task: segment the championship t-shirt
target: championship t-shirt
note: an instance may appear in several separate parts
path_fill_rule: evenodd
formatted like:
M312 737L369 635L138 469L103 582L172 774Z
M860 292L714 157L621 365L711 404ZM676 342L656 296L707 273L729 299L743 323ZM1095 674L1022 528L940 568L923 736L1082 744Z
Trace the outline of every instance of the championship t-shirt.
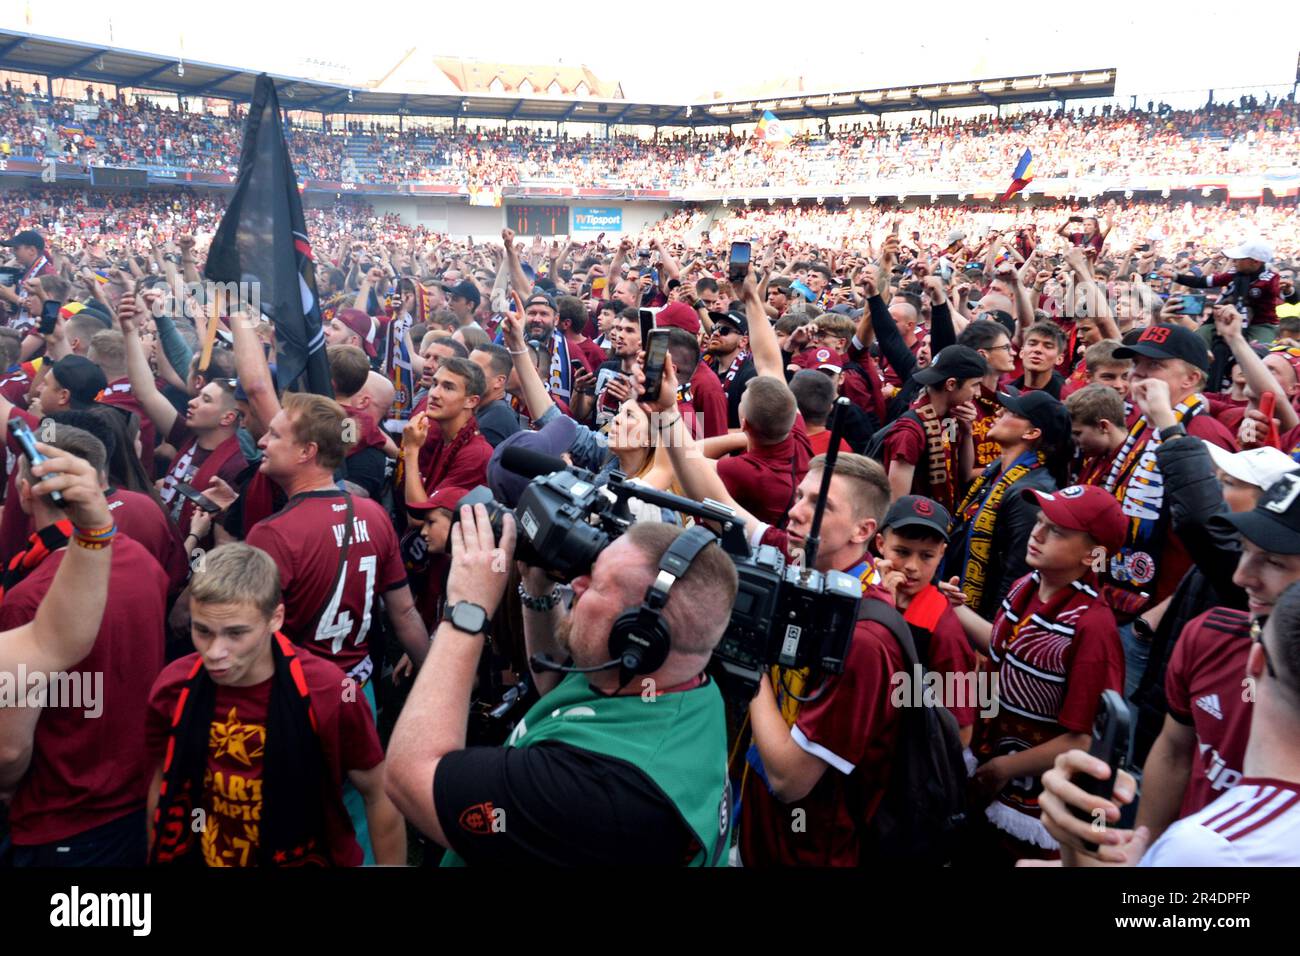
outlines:
M196 809L205 810L206 824L201 841L204 862L211 867L255 866L263 804L263 758L266 750L267 714L274 677L250 687L217 687L208 740L208 757L202 797L196 801ZM352 770L367 771L378 765L384 757L366 694L343 692L345 675L336 667L311 655L299 655L313 708L328 775L323 793L325 832L332 864L339 866L361 866L363 855L342 800L341 790L345 775ZM148 697L146 741L150 768L161 767L177 700L199 655L191 654L169 664L158 677Z
M349 672L366 658L374 599L408 582L395 531L385 509L374 500L352 496L353 522L346 568L339 574L344 543L347 538L347 504L343 493L334 488L294 495L282 510L255 525L245 542L266 551L276 562L280 573L286 613L282 632L291 640Z

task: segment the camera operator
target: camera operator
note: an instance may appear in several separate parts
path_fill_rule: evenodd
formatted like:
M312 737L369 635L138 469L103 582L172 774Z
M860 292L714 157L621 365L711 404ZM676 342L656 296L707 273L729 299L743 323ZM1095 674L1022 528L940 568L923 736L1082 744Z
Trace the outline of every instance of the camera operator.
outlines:
M809 691L803 672L778 672L779 678L765 675L748 712L754 734L741 794L740 855L745 866L783 865L854 866L864 859L871 818L885 793L899 726L899 710L890 704L889 676L904 670L902 651L886 627L874 621L857 621L843 673L829 680L815 702L802 705L794 697ZM862 581L864 598L890 601L877 585L876 568L868 549L890 500L888 481L880 464L861 456L848 454L837 457L827 498L815 567L818 571L843 570ZM820 491L825 458L814 458L798 487L786 530L774 529L735 504L710 461L700 455L687 429L677 427L667 446L679 482L689 497L715 500L738 512L751 543L773 544L791 556L806 543ZM677 426L670 407L677 374L670 359L666 364L659 402L646 408L660 417L656 427ZM757 333L756 355L776 342L769 324Z
M488 626L502 600L515 543L515 521L506 515L498 544L484 506L463 507L452 531L452 564L446 590L447 611L393 733L388 754L387 791L406 818L436 842L452 850L443 864L717 865L725 861L730 812L724 713L720 691L702 672L726 628L739 581L731 560L716 543L706 543L680 575L671 576L666 602L656 614L671 636L662 664L643 674L622 674L611 648L611 633L621 615L649 599L648 589L663 587L665 555L687 532L663 523L637 524L601 552L590 573L574 580L575 602L565 615L556 588L542 570L527 568L521 585L528 653L570 660L575 669L562 677L534 666L540 701L524 716L504 748L465 747L470 694Z

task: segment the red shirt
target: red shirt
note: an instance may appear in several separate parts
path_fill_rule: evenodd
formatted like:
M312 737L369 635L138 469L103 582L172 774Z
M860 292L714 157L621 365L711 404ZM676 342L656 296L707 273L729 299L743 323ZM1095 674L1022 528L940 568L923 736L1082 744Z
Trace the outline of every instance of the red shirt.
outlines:
M419 465L424 489L428 495L443 485L468 489L487 484L487 467L493 452L492 445L479 433L477 420L472 416L450 442L446 441L437 422L431 423L428 437L419 454Z
M1020 753L1067 733L1091 733L1102 690L1124 687L1124 655L1113 613L1093 587L1080 580L1051 599L1051 611L1038 599L1036 571L1014 583L1005 601L1015 608L1025 588L1033 589L1027 605L1017 614L1019 625L1001 608L995 619L989 655L998 678L998 710L996 715L976 720L971 750L982 764L998 756ZM1041 836L1050 840L1039 819L1038 797L1042 787L1037 776L1010 781L987 812L995 823L1019 816L1020 822L1002 828L1025 841L1025 833L1041 831Z
M1275 271L1264 269L1251 280L1246 292L1245 304L1250 308L1250 325L1276 325L1279 321L1275 310L1281 299L1280 286L1280 275ZM1233 286L1237 277L1236 270L1214 274L1205 279L1205 287L1214 288Z
M798 746L829 764L810 794L790 806L777 801L754 768L748 768L742 794L740 825L740 853L745 866L857 866L861 850L861 821L871 820L887 787L898 726L898 710L890 702L891 677L903 669L903 657L892 634L881 624L861 620L856 626L842 673L831 678L819 700L800 706L791 734ZM864 599L889 599L878 587L864 588ZM803 810L803 828L791 827L795 809Z
M124 378L110 382L107 388L102 391L98 399L101 404L106 404L137 415L140 423L141 462L149 479L153 480L155 476L154 467L155 438L156 432L154 422L131 390L129 379ZM183 422L183 415L178 418Z
M728 430L728 408L727 395L718 377L709 366L700 361L690 379L690 385L692 396L692 405L698 419L702 419L702 430L697 433L706 438L726 434Z
M812 455L809 439L800 416L796 417L790 436L782 441L771 445L754 445L742 455L722 459L717 466L718 475L735 501L761 521L774 525L783 525L795 497L795 489L806 473Z
M276 562L280 572L286 615L282 631L287 637L348 672L366 657L374 597L405 585L406 575L395 532L385 509L372 499L351 496L354 513L353 532L341 588L335 588L346 529L346 507L343 493L333 488L294 495L282 510L253 526L245 542L266 551Z
M971 427L975 454L975 465L981 470L1001 457L1001 447L998 443L987 438L988 433L1006 408L998 401L996 392L981 383L972 401L977 413Z
M940 463L931 461L928 439L923 425L909 416L898 418L885 436L882 449L883 464L887 474L892 463L896 460L912 465L914 469L911 494L929 497L943 505L951 513L959 502L953 501L959 449L948 440L949 429L941 428L943 460L942 466L953 479L952 483L932 481L931 471L940 469Z
M166 576L156 560L139 544L121 532L114 538L107 605L91 654L67 672L81 688L80 706L44 707L36 727L31 765L13 797L10 820L14 844L28 846L63 840L144 808L150 779L144 755L144 718L148 690L163 666L166 616ZM8 630L33 621L67 551L61 549L53 553L6 594L0 609L0 630Z
M1165 687L1169 713L1177 722L1195 727L1197 751L1180 812L1181 818L1198 812L1241 781L1245 753L1250 730L1252 705L1243 700L1245 671L1251 645L1249 616L1246 612L1216 607L1188 623L1177 641L1166 672Z
M159 563L167 574L172 593L178 592L184 585L189 575L189 562L179 530L168 519L156 502L149 495L124 489L114 489L106 496L110 511L119 529L144 547Z
M255 866L258 830L262 807L261 786L268 703L274 678L250 687L217 687L211 727L204 791L195 808L205 810L207 824L201 850L208 866ZM360 866L364 858L340 795L345 773L370 770L383 761L383 752L365 694L341 694L344 673L328 662L308 654L300 656L328 773L326 792L322 795L326 837L332 862L339 866ZM178 697L198 656L192 653L166 666L148 694L145 733L150 770L161 766Z
M584 339L580 342L574 342L571 338L568 342L571 359L577 358L585 365L588 372L594 373L608 358L606 352L589 339Z
M15 366L0 376L0 394L11 403L23 408L27 406L27 394L32 382L32 378L25 366L20 364Z
M831 433L830 428L808 436L811 457L827 454L829 448ZM851 453L853 448L841 437L839 448L840 453Z
M926 627L918 614L923 606L923 597L936 596L943 603L943 609L933 627L925 628L930 632L927 669L942 676L972 674L976 672L976 659L974 651L957 616L935 585L930 584L911 599L904 617L910 626ZM978 701L968 698L963 700L944 700L946 705L962 729L971 726L979 709Z

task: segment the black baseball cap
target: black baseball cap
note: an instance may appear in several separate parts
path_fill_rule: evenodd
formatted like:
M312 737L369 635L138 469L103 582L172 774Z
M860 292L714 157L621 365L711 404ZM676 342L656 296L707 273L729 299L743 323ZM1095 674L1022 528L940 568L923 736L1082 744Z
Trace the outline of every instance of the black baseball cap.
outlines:
M45 249L45 240L39 233L33 230L25 230L20 232L12 239L0 242L0 244L8 247L27 246L33 247L43 252Z
M1217 515L1210 518L1207 524L1211 529L1229 533L1237 532L1252 543L1272 553L1291 555L1300 554L1300 471L1284 474L1264 492L1254 509L1245 512Z
M554 299L547 293L540 291L534 291L524 302L524 307L525 311L529 306L536 304L541 304L546 306L553 312L557 312L557 308Z
M1194 332L1180 325L1159 325L1147 326L1135 340L1116 349L1113 354L1116 359L1133 359L1139 356L1160 359L1180 359L1205 372L1209 372L1209 352L1203 340Z
M928 497L915 495L908 495L899 498L889 507L881 526L881 531L891 529L897 531L909 527L923 528L930 532L938 535L947 543L950 516L947 510L939 503Z
M925 386L937 384L950 379L964 380L983 377L988 372L987 363L977 351L968 347L959 345L950 345L939 352L929 367L916 370L911 377L918 383Z
M729 326L736 329L743 335L748 335L748 323L747 318L743 313L736 311L729 312L710 312L709 316L715 327L719 325Z
M1042 444L1055 447L1071 436L1071 418L1065 405L1043 390L1031 390L1017 395L1001 392L997 396L1000 403L1018 417L1025 419L1043 432Z
M69 390L71 407L82 409L90 407L99 393L108 386L107 380L101 368L84 356L76 355L69 355L52 364L49 369L62 387Z
M471 280L465 279L455 285L442 284L442 289L450 295L456 295L471 301L477 307L481 302L481 295L477 286Z

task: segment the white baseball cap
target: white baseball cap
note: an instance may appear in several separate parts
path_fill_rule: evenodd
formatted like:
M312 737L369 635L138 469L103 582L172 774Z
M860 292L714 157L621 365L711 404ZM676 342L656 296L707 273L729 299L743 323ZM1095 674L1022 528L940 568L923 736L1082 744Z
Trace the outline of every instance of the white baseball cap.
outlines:
M1253 259L1267 264L1273 257L1273 249L1261 238L1253 238L1244 241L1236 247L1225 249L1222 254L1231 259Z
M1266 446L1235 452L1229 452L1207 441L1205 445L1216 467L1235 479L1266 490L1284 475L1300 468L1300 464L1279 449L1271 446Z

